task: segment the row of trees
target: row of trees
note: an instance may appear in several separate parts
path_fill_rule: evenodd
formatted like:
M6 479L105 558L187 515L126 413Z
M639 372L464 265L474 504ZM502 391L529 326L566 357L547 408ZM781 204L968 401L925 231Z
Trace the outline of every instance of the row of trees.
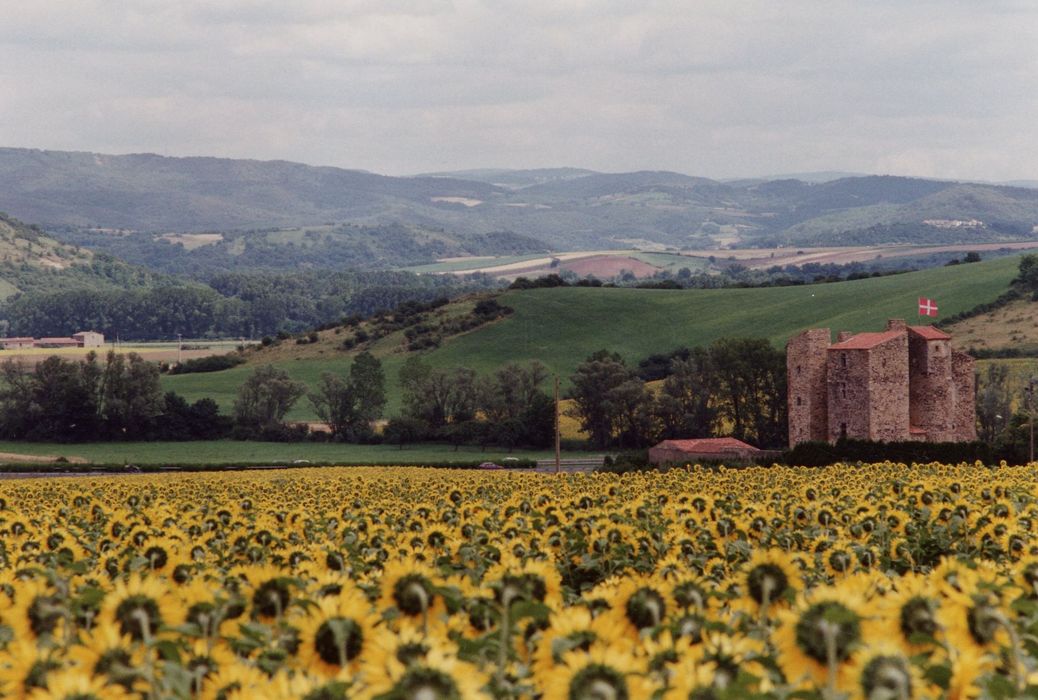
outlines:
M786 376L785 354L762 339L719 339L709 346L674 353L661 388L657 393L617 354L603 350L593 354L579 366L571 379L575 415L594 446L632 448L648 446L664 439L698 437L727 434L762 447L785 447L787 436Z
M1038 396L1032 395L1038 382L1028 381L1017 389L1013 387L1008 366L1001 364L989 364L984 372L978 372L976 378L976 408L978 432L978 439L992 446L997 452L1008 455L1015 460L1022 462L1029 458L1030 444L1030 424L1033 413L1038 414Z
M522 365L513 363L505 365L492 374L482 377L470 368L441 369L432 367L415 355L403 364L399 374L403 398L402 414L390 420L384 432L385 441L400 444L428 439L446 440L457 447L463 444L498 445L511 449L516 446L545 447L551 444L554 434L554 402L540 387L548 377L547 369L539 362Z
M0 305L0 319L7 324L6 334L35 336L67 335L83 329L97 330L109 337L129 340L183 337L258 337L283 332L296 332L357 314L368 316L412 300L427 300L488 287L488 279L459 280L453 276L422 276L396 271L314 271L292 275L265 273L224 273L201 283L149 278L127 289L107 283L92 289L85 280L73 287L57 285L19 295Z
M157 366L135 354L122 355L112 352L101 362L93 352L80 362L68 361L56 356L49 357L29 371L10 361L0 365L0 434L5 439L56 442L74 442L94 440L169 440L212 439L226 436L231 420L220 415L216 402L205 398L190 405L176 393L161 393Z

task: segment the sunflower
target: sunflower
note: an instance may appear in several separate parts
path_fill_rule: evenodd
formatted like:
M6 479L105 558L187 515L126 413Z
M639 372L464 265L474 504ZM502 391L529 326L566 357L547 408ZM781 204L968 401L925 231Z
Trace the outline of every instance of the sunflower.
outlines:
M543 603L554 609L560 608L562 603L561 590L561 578L556 568L548 562L531 560L519 561L511 556L487 570L483 578L483 584L493 589L495 599L500 604L507 593L512 601L519 600L526 600Z
M894 700L910 700L933 697L935 689L926 682L919 670L901 647L885 642L871 644L855 652L844 678L844 685L841 689L850 694L851 700L871 700L875 698L890 698Z
M285 617L289 613L293 598L295 579L276 566L268 565L240 567L233 572L237 575L244 577L248 584L249 591L248 595L251 606L252 618L267 622Z
M140 678L137 669L144 664L144 653L142 648L134 643L129 635L121 633L118 627L111 622L102 622L94 627L90 632L83 635L79 644L72 646L68 653L68 658L89 673L109 684L118 686L128 691L133 691Z
M288 674L282 671L275 675L259 694L267 700L346 700L354 695L351 692L351 681L344 670L341 676L334 678L327 678L306 673ZM237 696L246 697L242 691L238 691Z
M588 700L607 697L624 698L631 700L648 700L652 693L651 685L645 677L647 670L623 645L593 644L587 651L572 650L563 656L562 662L543 678L538 678L541 682L542 700Z
M193 641L187 648L180 662L179 666L190 674L192 691L197 694L202 690L206 679L218 673L220 669L226 668L236 663L236 656L224 642L198 639Z
M100 620L117 625L121 634L127 635L136 641L153 637L165 626L173 626L182 623L181 611L174 597L162 581L152 578L143 578L135 574L125 581L117 581L112 591L107 594L101 609Z
M940 615L941 598L935 594L932 583L928 577L910 573L899 578L896 583L897 590L879 601L880 618L885 631L883 638L895 641L908 654L916 654L925 653L934 649L935 642L943 637Z
M952 593L941 610L941 616L946 632L948 643L954 648L960 650L970 649L980 656L987 654L997 655L1000 649L1010 644L1010 638L1006 628L1009 624L1007 616L997 596L990 591L971 586L969 590Z
M586 607L572 606L564 609L550 617L549 625L539 637L534 654L533 667L536 675L548 673L556 664L560 663L565 654L573 650L587 651L595 642L606 639L612 628L612 621L605 617L594 618Z
M32 700L129 700L132 696L119 686L106 685L103 680L89 675L78 669L67 669L47 674L45 687L34 689L29 697Z
M672 676L673 682L664 695L662 700L709 700L718 696L714 686L715 669L711 663L703 663L692 658L686 658L676 667Z
M337 676L343 669L354 673L374 648L375 627L379 621L378 615L370 612L371 606L362 594L351 588L336 596L323 598L300 626L300 643L298 658L302 666L327 678Z
M744 568L745 593L754 606L758 609L761 616L767 615L771 606L782 607L795 600L802 587L799 571L789 556L781 550L774 549L756 551Z
M201 700L222 700L235 697L241 698L262 697L258 690L268 684L269 678L256 667L242 663L234 663L229 665L221 666L212 673L206 676L203 682L200 696Z
M380 605L383 609L394 608L403 616L417 617L430 616L444 612L445 608L441 597L436 594L436 577L432 569L422 564L399 561L395 561L388 564L382 572Z
M632 575L624 578L619 584L610 598L611 608L608 614L611 618L616 630L613 636L617 638L622 636L632 641L637 640L640 635L664 623L668 613L668 591L666 585L651 577L640 575Z
M35 640L55 638L61 635L67 610L66 602L61 594L41 579L33 579L22 584L17 590L15 605L4 618L8 619L15 637Z
M858 593L835 587L825 587L814 591L810 597L802 595L792 609L779 613L780 625L772 637L778 650L778 663L792 685L799 685L806 681L820 687L837 682L853 652L872 636L866 633L869 623L864 613L865 603Z
M968 700L979 697L982 692L982 687L979 681L982 676L994 669L996 662L992 657L983 655L968 647L957 651L951 663L951 675L946 697L950 700Z
M4 654L5 665L0 665L0 693L3 697L19 700L27 698L36 690L45 688L49 675L60 670L63 666L62 661L46 649L38 647L32 640L20 638L8 646Z
M473 665L434 649L420 660L415 660L405 665L389 659L390 672L380 679L372 679L365 692L356 696L365 700L376 698L446 700L467 700L494 697L483 689L489 684L489 678Z

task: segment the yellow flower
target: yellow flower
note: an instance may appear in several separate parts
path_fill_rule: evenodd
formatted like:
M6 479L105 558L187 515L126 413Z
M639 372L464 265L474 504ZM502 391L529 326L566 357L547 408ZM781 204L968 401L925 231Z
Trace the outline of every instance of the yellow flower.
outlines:
M146 640L155 637L163 627L174 626L182 622L182 611L177 604L173 595L162 581L152 578L143 578L135 574L125 581L117 581L112 591L106 595L101 612L101 620L116 625L122 634L127 635L136 641Z
M540 689L543 693L543 700L587 700L600 697L624 697L630 700L649 700L653 691L651 683L646 679L646 667L620 645L593 644L587 651L571 651L563 656L562 663L556 666L542 681Z
M364 596L351 587L338 596L322 598L308 616L300 625L300 644L297 656L302 667L326 677L335 677L345 670L355 672L366 658L375 651L374 637L379 618L370 611L370 605Z

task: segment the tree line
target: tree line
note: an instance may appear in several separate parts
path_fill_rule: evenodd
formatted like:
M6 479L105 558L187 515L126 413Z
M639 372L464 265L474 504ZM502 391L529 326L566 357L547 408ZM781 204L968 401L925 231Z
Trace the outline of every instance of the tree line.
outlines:
M413 300L423 301L488 288L490 280L480 277L462 279L449 275L420 275L390 271L314 271L290 275L271 273L224 273L203 282L150 278L147 283L124 287L106 283L95 287L82 285L39 288L17 295L0 305L0 322L6 323L6 334L38 337L66 335L85 329L96 330L113 339L138 340L169 338L245 337L258 338L283 332L297 332L355 315L368 316Z
M604 350L594 353L578 366L571 380L570 396L574 402L573 413L595 447L639 448L654 444L659 440L730 435L760 447L784 447L787 442L786 366L785 353L774 348L765 339L743 338L723 338L704 348L682 349L671 354L652 378L664 378L657 391L650 389L645 379L618 355Z

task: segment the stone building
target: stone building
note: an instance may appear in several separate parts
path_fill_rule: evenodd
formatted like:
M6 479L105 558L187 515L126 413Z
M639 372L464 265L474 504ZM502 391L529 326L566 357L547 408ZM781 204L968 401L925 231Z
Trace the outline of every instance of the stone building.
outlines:
M791 338L787 346L789 437L791 447L803 441L835 441L841 437L881 441L975 441L974 358L951 348L949 335L931 326L907 326L903 320L890 320L885 331L853 334L842 331L833 345L829 329L811 329Z

